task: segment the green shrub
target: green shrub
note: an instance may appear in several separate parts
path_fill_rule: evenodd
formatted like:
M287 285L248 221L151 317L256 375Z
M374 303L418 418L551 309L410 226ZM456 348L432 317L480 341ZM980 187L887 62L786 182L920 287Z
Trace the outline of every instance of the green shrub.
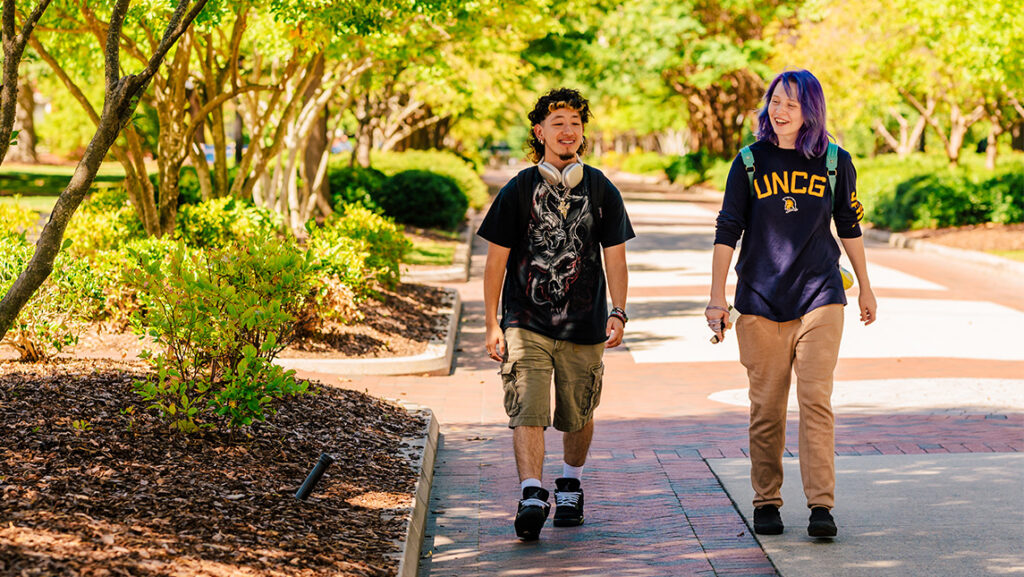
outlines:
M69 248L72 254L79 256L89 255L98 251L116 250L128 242L146 237L144 229L133 207L129 204L127 192L121 187L94 192L80 207L69 223L64 237L74 241Z
M3 344L9 345L19 353L21 360L33 362L46 359L77 343L79 336L103 305L103 294L88 261L73 257L63 249L55 259L53 271L27 303L3 339ZM11 235L0 235L0 253L5 257L0 260L0 294L6 294L31 259L35 249L23 238Z
M992 178L979 185L986 189L991 196L992 208L990 216L990 221L1004 224L1024 222L1024 172L1012 172Z
M637 150L623 158L621 169L626 172L641 175L659 175L663 174L673 161L672 157L666 156L656 152L650 152Z
M991 197L980 187L961 174L940 174L917 175L897 185L892 195L886 195L879 198L872 214L877 225L897 231L909 229L946 227L987 222L991 209Z
M189 433L208 425L213 412L226 418L229 427L245 426L273 414L272 399L305 392L308 384L295 381L294 371L284 371L271 363L297 331L297 320L314 288L315 265L294 244L271 236L249 238L245 244L206 250L193 250L179 243L164 262L135 253L143 266L127 272L124 278L138 293L143 306L132 320L137 333L150 335L163 352L144 351L143 357L156 368L156 378L136 383L136 390L176 430Z
M311 223L307 225L310 233L308 249L321 272L325 281L332 278L348 288L357 301L374 295L374 289L377 284L393 289L400 279L399 264L411 245L400 228L391 219L379 215L359 205L349 205L342 216L333 218L324 227L316 227ZM330 311L324 310L324 314L331 316ZM348 319L336 318L343 321Z
M401 223L427 228L440 228L454 231L464 220L468 206L467 198L451 179L436 173L420 170L408 170L394 175L387 180L375 200L385 213Z
M95 320L108 324L115 331L122 332L129 329L131 317L141 308L135 287L123 281L125 272L139 266L144 261L164 262L176 246L176 242L168 238L145 237L127 241L122 247L116 250L95 251L87 256L90 267L104 296L103 307L97 312Z
M12 236L25 239L28 233L37 228L39 219L38 214L34 211L16 204L2 203L0 206L0 237L8 236Z
M383 172L373 168L341 166L329 168L328 178L333 208L338 211L344 210L344 205L358 204L370 209L378 208L372 198L379 192L387 177Z
M713 162L712 158L704 148L681 156L676 156L665 169L665 173L671 184L680 180L684 186L691 186L706 181Z
M424 170L447 176L453 180L474 209L480 209L488 203L490 198L487 187L471 164L451 152L434 150L408 150L403 152L375 152L372 157L372 166L389 176L408 170Z
M250 203L231 198L218 198L192 205L185 205L179 210L175 232L175 238L183 240L190 247L222 247L234 242L240 242L255 236L267 236L281 229L280 217L267 209L256 207Z

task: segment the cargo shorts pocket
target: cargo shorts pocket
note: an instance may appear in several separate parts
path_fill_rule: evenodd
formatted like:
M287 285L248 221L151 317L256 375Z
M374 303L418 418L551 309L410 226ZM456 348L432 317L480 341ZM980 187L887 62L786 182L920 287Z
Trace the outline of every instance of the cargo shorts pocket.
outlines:
M504 391L504 406L507 414L510 418L518 415L521 409L521 400L517 384L516 362L502 363L500 372Z
M583 383L577 389L577 409L580 416L585 418L589 417L599 404L603 381L604 366L603 362L591 366L588 370L587 376Z

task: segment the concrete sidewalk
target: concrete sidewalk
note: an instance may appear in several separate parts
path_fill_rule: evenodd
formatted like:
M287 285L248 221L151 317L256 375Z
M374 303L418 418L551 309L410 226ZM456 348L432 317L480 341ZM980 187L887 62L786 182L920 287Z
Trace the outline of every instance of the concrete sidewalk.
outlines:
M1024 575L1020 535L1007 526L998 539L981 531L995 510L1020 527L1024 441L1024 347L1017 345L1024 320L1024 279L979 265L868 242L868 261L880 307L878 322L867 328L850 319L836 376L836 450L841 478L836 512L841 538L829 548L808 546L799 475L787 475L789 530L773 543L755 538L745 524L751 500L744 492L748 413L742 394L748 384L732 339L712 347L701 317L708 290L714 212L697 204L628 202L639 236L627 246L631 275L626 346L606 353L606 380L584 479L587 523L572 529L545 528L538 543L517 542L511 523L519 493L497 367L484 353L481 275L486 247L475 244L470 282L448 284L459 290L464 305L453 375L445 377L336 377L308 374L350 388L431 407L439 419L442 435L419 574L423 576L528 575L673 576L706 575L801 575L788 564L794 554L802 567L831 567L824 575ZM956 512L963 528L954 537L949 523L926 525L921 532L896 531L874 536L867 526L898 528L928 511ZM551 486L561 467L561 439L553 430L548 432L544 483ZM959 496L978 487L987 499L985 506L961 506ZM790 413L786 455L796 457L796 413ZM942 567L908 553L926 542ZM926 471L894 484L887 471ZM925 460L947 458L943 475ZM953 543L972 554L947 555ZM928 491L917 490L914 480L934 483ZM899 559L889 554L884 545L909 554ZM871 466L874 459L888 460L885 469ZM906 507L889 506L883 492ZM975 474L981 458L986 475Z
M841 531L835 540L814 539L806 535L808 512L798 481L784 485L782 513L787 532L779 536L758 536L759 541L781 575L788 577L844 576L876 576L939 575L950 577L1024 574L1024 509L1017 504L1024 495L1024 453L884 455L837 458L837 493L843 497L833 512ZM715 459L707 461L752 528L749 459ZM785 478L797 481L800 477L797 459L784 460Z

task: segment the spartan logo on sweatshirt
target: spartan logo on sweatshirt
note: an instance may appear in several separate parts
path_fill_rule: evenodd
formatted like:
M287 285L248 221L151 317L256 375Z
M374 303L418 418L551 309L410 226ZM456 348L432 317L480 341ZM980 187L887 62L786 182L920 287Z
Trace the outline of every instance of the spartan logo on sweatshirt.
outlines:
M784 209L785 213L797 212L798 210L795 199L791 196L783 197Z

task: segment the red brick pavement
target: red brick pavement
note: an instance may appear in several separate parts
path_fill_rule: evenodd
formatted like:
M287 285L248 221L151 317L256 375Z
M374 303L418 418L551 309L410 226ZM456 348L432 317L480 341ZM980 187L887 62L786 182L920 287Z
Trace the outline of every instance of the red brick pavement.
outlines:
M736 363L636 364L625 350L612 351L606 356L607 374L593 445L584 476L588 517L584 527L555 529L548 524L539 543L525 544L515 541L511 523L519 492L495 366L483 353L481 292L477 275L470 284L457 285L465 302L455 372L447 377L368 377L347 379L308 374L325 382L429 406L439 417L444 438L438 461L420 575L469 577L488 575L608 575L623 576L776 575L774 569L704 460L746 456L746 408L722 405L707 398L711 392L746 386L744 370ZM998 410L990 412L937 410L837 414L837 455L920 454L939 452L1007 452L1024 450L1024 413ZM868 260L951 287L940 295L927 291L877 291L878 296L986 300L1024 311L1024 281L979 266L949 261L934 255L870 246ZM900 359L841 359L836 376L841 380L936 377L1024 378L1024 361L905 358ZM555 431L549 431L545 482L550 485L560 471L560 441ZM644 296L707 294L704 288L637 289ZM796 455L796 421L791 421L786 454ZM474 268L480 270L482 250L475 250Z

